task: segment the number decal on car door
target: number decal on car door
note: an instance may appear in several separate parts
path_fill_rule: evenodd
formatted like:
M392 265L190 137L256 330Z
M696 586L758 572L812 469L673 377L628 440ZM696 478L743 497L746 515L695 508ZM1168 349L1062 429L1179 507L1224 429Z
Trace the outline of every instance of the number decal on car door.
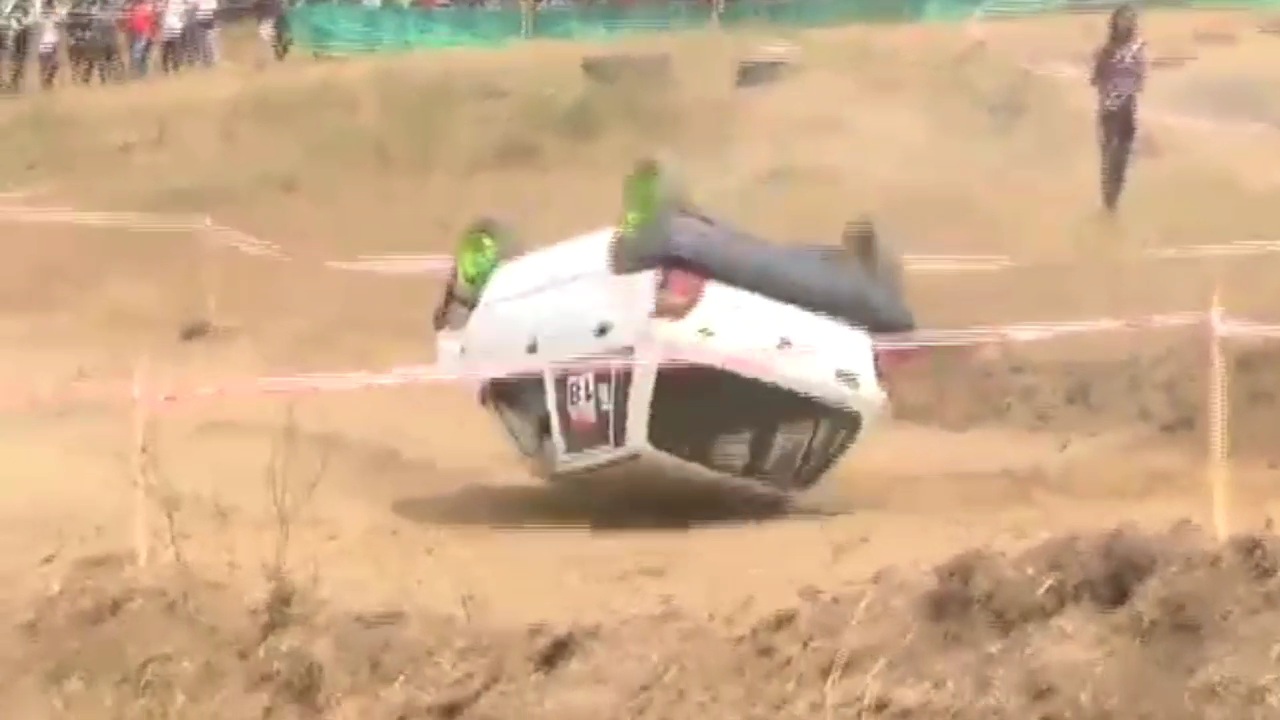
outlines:
M599 414L597 410L597 397L595 375L590 373L576 375L571 375L566 378L565 390L569 424L580 426L588 426L596 424L599 420Z
M610 369L584 373L566 373L555 377L555 388L557 413L566 453L579 453L603 447L620 447L625 443L627 400L630 383L630 371Z

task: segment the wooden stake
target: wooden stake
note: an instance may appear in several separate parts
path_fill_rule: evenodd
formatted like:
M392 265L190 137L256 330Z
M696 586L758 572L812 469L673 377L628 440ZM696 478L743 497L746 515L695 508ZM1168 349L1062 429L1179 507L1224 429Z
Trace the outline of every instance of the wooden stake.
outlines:
M212 218L206 217L205 222L206 228L201 241L201 264L205 298L205 319L211 327L217 326L217 292L219 277L217 258L218 254L216 244L213 239L214 225Z
M146 380L149 360L144 356L135 367L132 391L132 425L131 469L134 493L134 542L136 563L139 568L144 568L150 563L150 491L147 466L147 430L150 419L150 404L146 392Z
M1208 450L1207 479L1211 493L1214 529L1218 540L1225 540L1229 533L1230 489L1228 372L1223 352L1223 334L1224 326L1219 282L1215 282L1209 317L1209 343L1210 357L1207 400L1208 420Z

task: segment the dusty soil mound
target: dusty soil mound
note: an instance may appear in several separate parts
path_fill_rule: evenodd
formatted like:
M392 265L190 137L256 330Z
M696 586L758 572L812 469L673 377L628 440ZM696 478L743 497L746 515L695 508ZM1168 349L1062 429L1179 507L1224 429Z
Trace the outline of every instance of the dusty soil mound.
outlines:
M1280 699L1280 684L1272 672L1277 651L1271 629L1280 618L1280 539L1272 535L1239 536L1220 546L1187 523L1156 534L1122 529L1048 540L1015 556L970 549L924 574L902 569L885 570L855 591L829 595L802 592L801 602L738 630L718 618L693 618L679 612L624 618L607 625L494 629L456 617L416 616L396 609L358 613L323 605L318 592L277 581L261 602L189 577L167 578L164 584L136 582L115 558L83 561L52 594L37 603L12 646L25 680L7 706L33 709L28 717L60 715L75 717L345 717L384 718L628 717L813 717L821 715L898 718L1159 718L1254 717Z

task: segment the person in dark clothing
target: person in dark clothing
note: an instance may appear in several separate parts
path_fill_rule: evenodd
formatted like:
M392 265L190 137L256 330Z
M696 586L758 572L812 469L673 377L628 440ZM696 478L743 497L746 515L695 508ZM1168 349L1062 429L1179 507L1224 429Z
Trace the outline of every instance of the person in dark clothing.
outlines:
M121 51L120 12L119 5L104 3L99 4L93 18L92 29L92 44L98 80L102 84L125 81L126 77L125 60Z
M90 49L93 31L93 19L92 10L87 3L74 3L69 10L66 22L67 52L72 82L88 84L92 75L93 63Z
M14 92L21 91L24 80L36 18L36 6L33 1L25 2L19 1L11 8L9 20L10 26L7 38L9 67L7 76L4 80L3 89Z
M53 89L59 70L59 55L62 43L63 26L65 22L64 14L56 8L52 0L44 0L37 22L38 42L37 62L41 88L47 90Z
M185 24L185 3L181 0L168 0L162 4L161 25L160 68L165 75L178 72L181 68L183 57L183 48L182 41Z
M293 43L291 28L288 12L284 10L275 16L273 23L273 45L274 56L277 61L283 61L289 53Z
M8 68L7 64L11 42L11 36L13 32L12 23L7 12L0 10L0 90L5 86L8 75Z
M1124 186L1127 169L1137 131L1137 98L1143 90L1147 68L1145 45L1137 30L1137 16L1132 7L1126 4L1115 9L1110 17L1107 39L1095 56L1090 81L1098 93L1097 119L1101 154L1101 189L1104 208L1114 212Z
M255 4L259 26L259 33L264 42L268 43L275 60L282 61L286 58L292 46L293 39L288 14L290 5L288 0L257 0Z
M72 69L72 76L75 82L89 84L95 75L101 84L124 80L124 61L120 49L120 35L117 23L118 11L104 3L84 2L73 6L66 23L68 39L67 53Z

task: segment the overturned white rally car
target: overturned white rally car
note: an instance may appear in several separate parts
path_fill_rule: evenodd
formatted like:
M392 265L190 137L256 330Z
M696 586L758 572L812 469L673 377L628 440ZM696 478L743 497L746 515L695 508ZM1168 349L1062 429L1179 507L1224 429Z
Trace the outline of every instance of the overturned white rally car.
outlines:
M625 477L628 482L722 480L788 495L809 489L875 424L887 405L870 333L912 331L915 322L902 296L898 260L882 248L869 221L850 224L840 246L774 245L691 210L654 162L641 161L625 183L625 216L619 227L595 230L522 255L492 222L477 222L460 243L454 274L435 313L439 362L480 381L480 397L539 476L550 480Z

